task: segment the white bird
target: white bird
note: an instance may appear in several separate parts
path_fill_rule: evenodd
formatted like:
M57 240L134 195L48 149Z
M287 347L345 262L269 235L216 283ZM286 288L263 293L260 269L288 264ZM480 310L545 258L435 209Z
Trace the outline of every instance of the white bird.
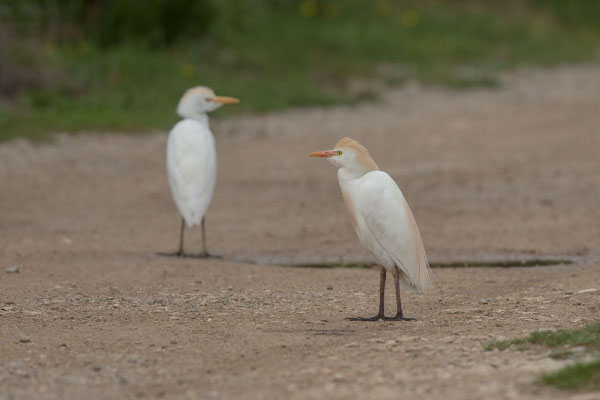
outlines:
M211 202L216 181L216 152L214 138L209 128L207 112L213 111L224 104L239 103L239 100L231 97L219 97L208 87L195 87L186 91L178 104L177 113L182 119L172 129L168 135L166 161L168 179L172 195L177 208L182 216L179 247L174 255L185 256L183 246L185 224L189 227L200 224L202 228L203 246L201 256L207 257L205 230L205 214Z
M380 319L395 320L414 320L403 316L401 303L399 281L407 288L419 291L432 287L432 276L419 230L413 215L399 187L388 174L380 170L364 146L350 138L344 138L338 142L333 150L319 151L308 155L315 157L325 157L338 168L338 180L346 207L350 215L352 224L362 244L374 257L380 267L380 299L378 315L372 318L351 318L351 320L376 321ZM394 278L397 304L397 315L392 318L384 318L384 297L386 272L391 272Z

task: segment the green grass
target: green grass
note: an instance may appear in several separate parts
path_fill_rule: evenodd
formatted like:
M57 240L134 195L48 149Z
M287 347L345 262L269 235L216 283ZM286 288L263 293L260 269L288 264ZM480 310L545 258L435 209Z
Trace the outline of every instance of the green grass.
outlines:
M595 390L600 389L600 346L600 322L589 325L584 329L572 330L542 331L532 332L528 337L509 340L494 341L487 344L484 349L490 351L495 349L504 350L512 346L522 349L528 346L537 345L557 349L549 356L555 359L567 359L575 354L569 348L581 346L586 348L586 354L593 354L597 359L591 362L578 362L565 367L555 372L542 375L539 379L539 382L565 390Z
M240 7L219 5L209 32L196 40L180 40L168 47L130 41L103 48L90 38L58 43L40 38L27 56L27 46L16 46L9 58L24 68L53 71L51 84L33 88L23 88L11 102L0 102L0 140L21 136L43 139L49 132L91 130L143 131L169 128L176 119L174 108L184 90L192 85L207 84L221 94L239 97L243 103L218 110L215 117L247 112L261 112L306 106L350 103L376 97L374 89L352 90L354 81L378 81L392 86L413 78L425 83L463 88L498 85L497 72L523 65L549 65L593 60L600 45L600 8L578 0L569 3L580 5L566 8L561 2L550 0L525 0L510 2L514 7L497 2L354 0L270 2L280 5L255 7L247 1L239 1Z
M540 379L543 384L551 385L564 390L596 390L600 389L600 360L587 363L577 363L563 368L556 372L543 375Z
M573 330L541 331L532 332L528 337L508 340L492 341L485 346L486 350L490 351L495 349L504 350L513 345L533 344L553 348L561 346L583 346L600 351L600 322L589 325L585 329Z

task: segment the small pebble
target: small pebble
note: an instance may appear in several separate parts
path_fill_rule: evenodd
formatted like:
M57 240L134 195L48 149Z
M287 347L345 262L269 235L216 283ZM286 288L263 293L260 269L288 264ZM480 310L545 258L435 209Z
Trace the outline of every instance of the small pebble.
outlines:
M19 273L19 267L17 266L10 266L6 268L6 273Z
M445 309L444 312L451 314L457 314L465 312L463 311L465 310L457 309Z
M287 385L287 390L291 392L292 392L296 391L298 386L296 384L292 383L291 383Z
M590 288L588 289L580 290L575 293L576 294L594 293L595 292L599 290L595 288Z
M19 341L22 343L28 343L32 340L27 336L24 335L20 337Z

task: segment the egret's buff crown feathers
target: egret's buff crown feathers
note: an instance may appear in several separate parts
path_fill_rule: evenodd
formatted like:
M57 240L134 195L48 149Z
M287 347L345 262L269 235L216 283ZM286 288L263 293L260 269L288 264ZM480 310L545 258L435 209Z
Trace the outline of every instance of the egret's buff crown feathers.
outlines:
M349 137L345 137L336 144L335 149L350 149L354 151L357 161L364 167L366 171L372 171L379 170L379 167L370 155L367 149L357 141Z
M211 111L219 106L215 104L207 104L205 99L209 97L215 97L215 94L213 90L207 87L202 86L198 86L189 89L186 91L180 100L177 107L177 114L183 118L193 118L204 112Z
M181 101L186 101L184 100L191 98L189 97L200 95L198 96L210 97L214 97L215 95L214 91L211 89L205 86L197 86L187 90L184 94L181 99Z

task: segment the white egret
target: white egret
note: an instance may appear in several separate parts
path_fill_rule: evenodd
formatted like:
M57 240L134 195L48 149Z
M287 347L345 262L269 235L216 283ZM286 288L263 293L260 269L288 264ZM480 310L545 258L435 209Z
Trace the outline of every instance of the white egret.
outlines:
M185 225L192 227L201 223L202 231L202 257L207 257L205 226L205 214L212 198L216 181L216 152L214 138L209 128L207 112L213 111L224 104L240 103L236 98L216 96L210 88L204 87L195 87L186 91L178 104L177 113L182 119L173 127L168 136L166 160L168 179L173 198L177 208L182 216L179 247L173 255L184 256L184 233Z
M399 187L388 174L380 170L364 146L350 138L344 138L338 142L333 150L313 152L309 156L326 158L338 168L338 180L346 207L350 215L352 224L362 244L374 257L380 268L380 298L378 315L372 318L351 318L351 320L376 321L380 319L393 320L414 320L410 318L405 318L402 311L399 281L407 288L419 291L432 287L432 276L418 227L411 211ZM386 272L391 272L394 278L397 306L396 317L384 318L384 297Z

